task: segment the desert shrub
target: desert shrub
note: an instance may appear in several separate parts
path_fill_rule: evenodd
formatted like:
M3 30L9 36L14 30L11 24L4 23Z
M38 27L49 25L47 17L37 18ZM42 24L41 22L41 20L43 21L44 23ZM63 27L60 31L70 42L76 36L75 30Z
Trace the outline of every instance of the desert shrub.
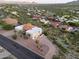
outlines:
M78 27L79 26L79 22L69 22L67 23L71 26L77 26Z
M11 36L13 37L12 38L16 40L17 39L17 35L15 34Z
M2 58L5 59L14 59L11 57L4 57L6 58Z
M58 56L53 56L53 58L51 59L60 59L60 57Z
M43 34L47 36L48 34L48 33L44 31Z
M61 46L63 45L57 42L59 41L55 40L54 39L54 43L60 48L58 49L61 49L63 53L65 53L69 51L63 46Z
M7 24L3 24L3 29L6 30L12 30L14 27L11 25Z

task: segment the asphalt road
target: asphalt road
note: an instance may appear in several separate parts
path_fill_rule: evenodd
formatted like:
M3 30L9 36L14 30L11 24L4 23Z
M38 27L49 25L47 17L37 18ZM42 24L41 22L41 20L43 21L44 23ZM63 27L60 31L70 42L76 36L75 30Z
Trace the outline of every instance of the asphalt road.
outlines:
M44 59L44 58L29 50L22 46L17 43L16 43L13 41L1 35L0 36L0 45L6 49L16 57L18 58L16 59Z

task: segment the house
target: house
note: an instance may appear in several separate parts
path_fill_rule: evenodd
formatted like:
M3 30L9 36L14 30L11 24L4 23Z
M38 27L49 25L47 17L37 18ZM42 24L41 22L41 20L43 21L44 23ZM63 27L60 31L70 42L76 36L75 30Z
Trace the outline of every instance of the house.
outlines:
M42 10L42 12L45 12L47 10Z
M43 15L42 17L41 15L40 22L41 22L45 24L50 24L50 23L47 16Z
M13 14L16 15L18 14L17 11L10 12Z
M54 17L50 16L48 16L48 20L54 20Z
M20 25L15 27L15 29L18 33L18 31L24 31L22 30L26 31L32 29L34 26L32 24L28 23L26 24Z
M77 19L72 19L65 22L69 23L67 22L74 22L72 23L79 22L79 20Z
M63 16L59 18L59 21L62 22L69 20Z
M17 25L18 24L18 20L16 19L11 18L7 17L7 18L1 20L5 22L4 23L11 25Z
M62 28L67 29L68 27L68 25L60 25L59 28L62 29Z
M48 17L46 15L42 15L41 18L47 20L48 20Z
M15 31L18 33L20 31L25 31L26 35L28 35L26 34L30 35L30 39L31 38L34 40L39 36L42 34L42 28L40 28L29 23L15 27Z
M57 21L52 21L51 23L53 27L58 28L61 24L61 22Z
M33 15L32 19L33 18L34 19L38 19L42 17L39 15Z
M30 38L31 38L35 41L36 41L38 37L42 34L42 29L38 27L35 27L31 29L26 31L26 34L30 34Z
M44 19L40 18L40 22L44 23L45 24L50 24L49 20Z
M70 26L66 29L68 32L73 32L75 28L74 28Z
M31 16L31 13L28 12L27 15L30 16Z
M70 32L78 31L79 30L75 27L70 26L66 25L62 25L58 27L61 29L65 29L63 30Z

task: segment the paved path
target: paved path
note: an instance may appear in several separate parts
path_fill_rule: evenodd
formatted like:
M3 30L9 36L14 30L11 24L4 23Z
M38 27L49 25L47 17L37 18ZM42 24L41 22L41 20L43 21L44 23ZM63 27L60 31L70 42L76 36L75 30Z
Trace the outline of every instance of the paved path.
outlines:
M16 43L5 37L1 35L0 36L0 45L2 46L14 55L19 59L45 59L40 56L31 51L20 45Z

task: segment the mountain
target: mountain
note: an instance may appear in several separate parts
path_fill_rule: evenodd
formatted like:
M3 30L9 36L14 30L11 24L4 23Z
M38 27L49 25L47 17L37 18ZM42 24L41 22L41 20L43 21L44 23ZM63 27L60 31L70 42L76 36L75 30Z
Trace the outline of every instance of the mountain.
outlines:
M66 4L73 5L79 5L79 0L75 1L69 2Z
M12 1L0 1L0 4L38 4L35 2L28 2L22 1L24 2Z

